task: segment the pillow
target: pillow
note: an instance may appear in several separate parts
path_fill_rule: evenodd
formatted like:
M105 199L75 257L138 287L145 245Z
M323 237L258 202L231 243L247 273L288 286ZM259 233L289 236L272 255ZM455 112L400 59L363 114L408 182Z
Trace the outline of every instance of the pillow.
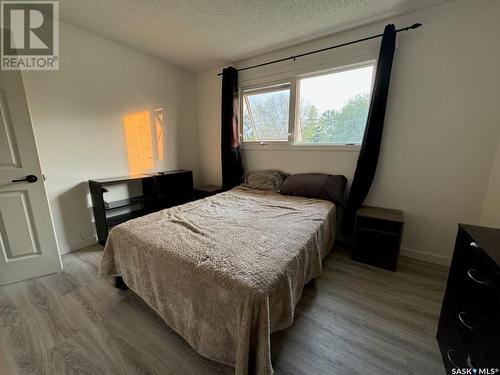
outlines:
M342 175L332 175L317 173L306 173L304 174L296 174L288 176L284 181L280 192L285 195L300 196L304 197L321 199L330 201L339 206L344 207L344 192L348 178Z
M288 175L278 170L265 170L263 171L259 171L249 172L245 177L243 186L254 189L262 190L267 191L279 192L281 189L283 181Z

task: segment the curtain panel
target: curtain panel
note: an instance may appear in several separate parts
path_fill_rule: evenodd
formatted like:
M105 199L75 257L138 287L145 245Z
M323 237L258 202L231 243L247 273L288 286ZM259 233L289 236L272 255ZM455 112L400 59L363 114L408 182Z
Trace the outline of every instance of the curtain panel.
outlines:
M238 91L238 71L233 67L223 68L222 82L221 119L221 155L222 177L222 185L225 190L229 189L240 184L243 174L243 169L241 160L239 118L238 114L239 110Z
M363 203L369 191L376 172L381 145L389 86L396 39L396 30L394 24L388 24L384 30L377 62L376 73L367 122L354 176L352 182L347 202L343 225L345 234L351 234L356 213Z

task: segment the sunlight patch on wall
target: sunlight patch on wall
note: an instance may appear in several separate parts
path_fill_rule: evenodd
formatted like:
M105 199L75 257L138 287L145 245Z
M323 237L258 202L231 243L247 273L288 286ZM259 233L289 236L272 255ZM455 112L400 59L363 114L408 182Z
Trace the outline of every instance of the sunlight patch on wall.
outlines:
M155 137L156 145L156 149L157 155L156 153L157 160L163 160L164 156L163 149L164 142L163 125L164 123L163 108L158 108L153 111L154 121Z
M143 173L152 168L154 164L153 159L152 136L151 132L150 117L149 111L131 113L123 117L123 122L126 145L129 168L129 174L132 175Z
M164 115L163 108L156 108L150 115L150 111L144 111L128 114L123 117L123 123L125 140L129 170L129 175L136 175L146 173L155 167L155 159L159 161L164 160Z

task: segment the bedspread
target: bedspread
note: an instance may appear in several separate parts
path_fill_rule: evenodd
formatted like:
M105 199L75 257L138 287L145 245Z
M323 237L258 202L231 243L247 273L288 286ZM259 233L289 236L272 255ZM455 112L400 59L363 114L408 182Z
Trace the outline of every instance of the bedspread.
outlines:
M100 271L100 276L122 276L126 284L150 306L202 356L235 367L237 375L250 374L272 374L270 333L292 325L295 307L307 282L321 274L323 259L332 248L335 231L335 205L327 201L297 197L284 196L279 194L238 187L224 193L147 215L124 223L111 230L104 250Z

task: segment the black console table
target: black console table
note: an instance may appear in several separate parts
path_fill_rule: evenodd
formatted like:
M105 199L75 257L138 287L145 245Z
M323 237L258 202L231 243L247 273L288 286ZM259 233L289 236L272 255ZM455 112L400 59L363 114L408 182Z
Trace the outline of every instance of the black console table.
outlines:
M89 180L89 185L92 202L98 241L103 246L106 242L108 234L111 228L128 220L153 212L185 203L191 201L193 197L193 177L191 171L183 170L176 170L152 174L148 174ZM143 194L141 196L131 197L126 199L109 202L105 201L105 195L107 191L106 186L131 182L133 181L141 181ZM128 207L131 211L117 215L111 215L119 209L123 209Z

